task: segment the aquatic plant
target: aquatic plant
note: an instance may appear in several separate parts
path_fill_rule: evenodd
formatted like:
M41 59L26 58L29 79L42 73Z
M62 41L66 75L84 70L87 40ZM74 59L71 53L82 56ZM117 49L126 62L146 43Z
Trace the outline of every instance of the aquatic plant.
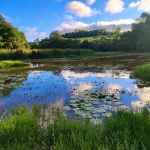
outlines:
M90 119L91 122L95 124L98 123L98 124L101 123L102 125L102 119L106 117L111 117L113 111L124 110L129 110L129 108L128 107L123 105L124 104L118 101L121 99L121 98L119 94L110 94L103 92L99 92L95 90L89 90L91 91L86 90L85 91L76 93L69 98L71 98L70 102L71 103L67 106L62 107L66 110L73 110L77 116L79 116L83 118ZM116 106L111 106L111 104L115 105ZM99 120L99 121L96 120L100 119Z

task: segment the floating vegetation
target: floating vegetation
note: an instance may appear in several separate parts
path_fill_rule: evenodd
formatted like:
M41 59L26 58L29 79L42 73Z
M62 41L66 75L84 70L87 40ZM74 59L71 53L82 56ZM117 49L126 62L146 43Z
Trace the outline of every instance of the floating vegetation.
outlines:
M107 117L111 117L113 111L123 110L130 109L126 106L125 106L120 102L119 101L121 98L121 96L117 94L113 94L109 95L104 92L99 92L95 90L91 91L85 90L85 91L77 93L71 96L71 98L69 106L64 106L64 109L67 110L72 110L76 113L75 114L83 118L87 119L91 119L90 121L94 124L98 124L102 123L103 118ZM110 105L114 104L113 105L113 106Z
M0 80L0 91L8 89L8 90L11 89L15 89L20 87L21 85L22 87L22 82L27 78L27 74L6 74L2 73L4 74L0 74L1 79Z

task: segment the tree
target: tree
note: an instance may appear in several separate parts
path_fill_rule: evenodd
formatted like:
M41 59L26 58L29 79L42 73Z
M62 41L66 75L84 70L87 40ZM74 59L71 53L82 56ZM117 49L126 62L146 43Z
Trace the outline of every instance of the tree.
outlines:
M2 42L2 37L0 35L0 47L2 50L2 46L5 44Z
M136 46L136 49L139 50L149 50L149 46L150 46L148 43L150 43L150 13L149 13L143 12L145 13L142 13L140 17L137 20L136 18L136 23L132 24L132 29L131 33L133 34L134 38L134 42ZM145 46L146 45L148 46Z
M116 27L116 29L114 25L113 27L113 39L117 40L120 39L121 32L121 28L120 27Z
M6 22L2 15L0 13L0 38L1 36L0 45L1 49L2 47L8 49L12 49L10 50L15 49L28 48L29 46L27 42L26 38L23 32L21 32L16 28L13 27L10 23Z
M57 31L52 32L50 34L50 38L54 38L53 37L57 38L61 37L61 34Z

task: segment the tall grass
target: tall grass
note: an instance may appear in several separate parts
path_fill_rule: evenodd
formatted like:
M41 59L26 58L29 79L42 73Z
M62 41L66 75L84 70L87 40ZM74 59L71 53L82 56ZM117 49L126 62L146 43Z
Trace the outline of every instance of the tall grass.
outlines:
M18 60L23 59L35 59L50 58L61 57L59 58L63 57L67 57L74 56L74 57L79 56L89 56L93 54L94 52L93 50L87 49L48 49L44 50L11 50L13 51L7 50L0 50L0 60L11 60L9 59L13 60L20 59Z
M20 61L4 60L6 61L0 61L0 68L13 67L25 66L29 66L31 64L29 63L28 63Z
M119 111L115 114L114 114L112 118L106 119L104 122L104 127L103 136L105 140L105 144L108 149L115 150L148 150L150 146L150 122L149 113L147 109L146 108L140 113L133 111L127 112Z
M39 105L35 105L31 108L28 108L24 105L22 106L11 110L10 114L6 118L5 116L6 114L1 117L0 126L0 149L19 150L56 150L112 150L148 150L150 146L150 124L149 113L147 109L144 109L141 113L132 111L128 112L119 111L113 114L112 117L104 120L103 125L93 125L87 120L77 119L79 118L74 119L63 114L61 110L57 108L49 109L45 105L41 106Z
M92 55L95 56L112 56L123 55L125 53L123 52L96 52Z
M145 64L141 66L137 66L133 72L135 77L139 78L146 81L150 81L150 63L146 64Z
M40 127L38 123L38 120L36 116L29 112L25 105L20 107L12 110L12 112L8 118L4 120L1 120L0 125L0 147L1 149L18 150L25 150L36 149L40 148L43 144L41 140L43 137L43 131Z

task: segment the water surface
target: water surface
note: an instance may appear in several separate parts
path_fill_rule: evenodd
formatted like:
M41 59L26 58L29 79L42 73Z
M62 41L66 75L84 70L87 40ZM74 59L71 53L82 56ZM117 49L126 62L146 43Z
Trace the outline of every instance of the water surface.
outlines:
M70 102L70 98L74 93L83 92L86 90L96 90L99 92L118 93L121 97L120 103L121 102L128 107L141 107L145 106L150 99L150 89L149 84L140 81L129 76L135 66L144 64L150 61L150 56L124 56L120 57L95 58L73 59L55 59L49 60L32 60L30 68L23 67L19 68L7 69L0 70L0 77L1 75L0 84L0 108L9 108L16 105L26 103L27 105L31 105L35 103L40 103L38 104L47 103L51 105L56 103L59 105L68 105Z

